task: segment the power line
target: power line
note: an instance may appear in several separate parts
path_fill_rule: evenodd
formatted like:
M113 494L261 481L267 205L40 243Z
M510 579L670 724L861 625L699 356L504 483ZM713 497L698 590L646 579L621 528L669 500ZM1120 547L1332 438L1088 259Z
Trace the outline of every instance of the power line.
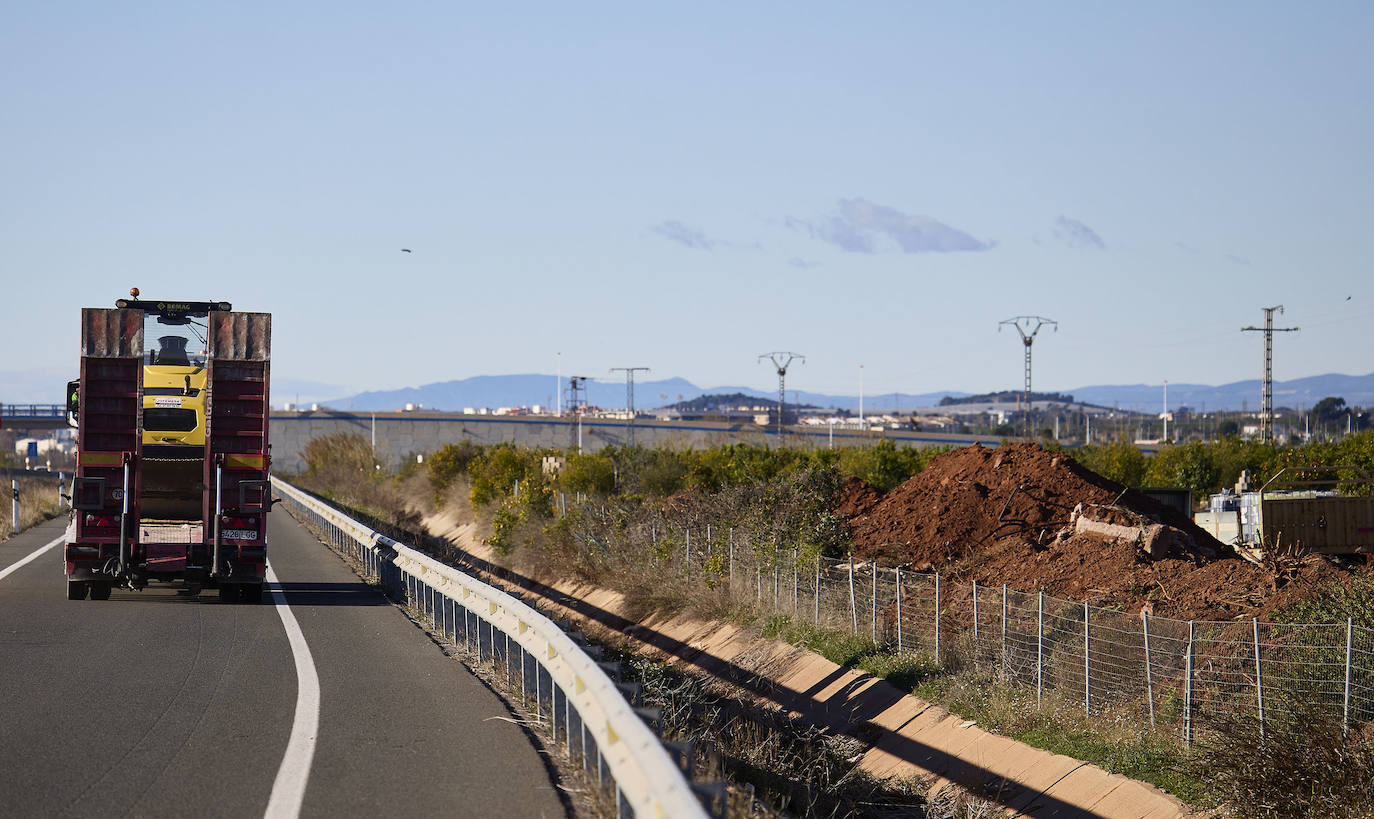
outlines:
M783 351L776 351L757 356L760 363L767 358L775 367L779 380L777 432L778 438L778 446L782 447L783 435L783 416L785 400L785 378L787 369L794 360L805 364L805 356L796 353Z
M1264 315L1264 327L1244 327L1241 331L1255 331L1264 333L1264 365L1262 385L1261 426L1261 439L1264 444L1274 444L1274 436L1272 368L1272 347L1273 333L1299 331L1299 327L1277 328L1273 327L1273 315L1276 310L1282 315L1284 311L1283 304L1277 306L1262 308Z
M1057 333L1058 321L1038 316L1018 316L999 322L998 329L1000 333L1003 325L1011 325L1016 328L1023 342L1024 350L1024 388L1026 421L1026 438L1032 441L1033 413L1032 370L1032 347L1035 337L1043 326L1051 325Z
M650 368L646 367L611 367L610 372L621 371L626 373L627 393L627 411L628 415L627 444L632 447L635 445L634 423L635 419L634 386L634 372L648 372Z

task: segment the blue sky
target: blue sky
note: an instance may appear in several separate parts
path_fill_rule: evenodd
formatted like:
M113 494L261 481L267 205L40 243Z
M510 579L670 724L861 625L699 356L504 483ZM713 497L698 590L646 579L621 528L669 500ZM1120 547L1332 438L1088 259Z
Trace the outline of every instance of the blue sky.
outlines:
M276 379L381 390L477 375L556 370L613 378L610 366L650 366L655 377L770 388L774 375L755 358L774 349L805 353L788 385L817 392L857 393L860 363L870 392L1019 388L1021 344L997 322L1022 313L1057 318L1061 328L1035 343L1037 389L1108 383L1225 383L1260 375L1261 339L1239 328L1261 321L1261 306L1287 305L1275 351L1276 378L1374 371L1370 349L1374 115L1367 82L1374 73L1374 7L1364 3L964 4L529 4L491 8L453 4L55 3L11 7L0 33L0 237L8 306L0 326L10 383L75 376L79 307L108 304L135 284L149 297L222 299L274 314Z

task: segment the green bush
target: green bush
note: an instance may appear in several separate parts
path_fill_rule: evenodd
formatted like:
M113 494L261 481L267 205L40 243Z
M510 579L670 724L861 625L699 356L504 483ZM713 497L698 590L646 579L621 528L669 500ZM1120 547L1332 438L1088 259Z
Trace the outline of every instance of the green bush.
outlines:
M468 464L467 471L471 479L471 501L476 506L485 506L513 492L517 482L525 483L542 478L542 450L520 448L508 443L501 443L486 449L471 459Z
M456 479L466 474L470 464L482 454L484 448L469 441L465 440L457 444L448 444L430 454L427 461L428 478L437 496L450 487Z
M609 495L614 492L616 485L616 464L608 454L569 454L558 474L558 483L560 488L569 493L581 492L591 494Z

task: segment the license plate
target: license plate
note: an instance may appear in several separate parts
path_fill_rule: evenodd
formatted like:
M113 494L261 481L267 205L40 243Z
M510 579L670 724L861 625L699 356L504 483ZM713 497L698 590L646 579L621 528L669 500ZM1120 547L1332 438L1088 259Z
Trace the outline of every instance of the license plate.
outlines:
M230 540L257 540L260 534L255 530L231 529L226 529L221 532L223 538Z

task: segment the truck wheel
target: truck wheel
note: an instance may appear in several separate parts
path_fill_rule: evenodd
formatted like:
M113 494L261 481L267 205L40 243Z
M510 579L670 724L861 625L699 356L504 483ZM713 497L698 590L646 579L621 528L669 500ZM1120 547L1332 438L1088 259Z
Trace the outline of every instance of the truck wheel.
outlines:
M89 585L88 581L72 580L67 580L67 600L84 600L89 590Z
M261 583L254 583L242 586L240 590L240 599L246 603L261 603L263 592L263 587Z
M219 599L221 602L230 603L237 602L240 597L240 585L232 583L223 583L218 587Z
M107 600L111 597L112 585L106 582L93 582L90 586L90 599L101 601Z

